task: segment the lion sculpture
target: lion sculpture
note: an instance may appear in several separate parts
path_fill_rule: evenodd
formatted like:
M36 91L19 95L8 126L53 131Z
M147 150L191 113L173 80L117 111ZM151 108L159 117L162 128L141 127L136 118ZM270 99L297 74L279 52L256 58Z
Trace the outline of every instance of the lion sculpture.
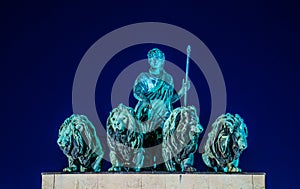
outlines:
M99 139L96 133L95 128L91 122L90 122L86 116L73 114L73 115L66 119L59 129L59 133L57 142L60 148L63 152L68 158L69 167L63 169L64 172L78 172L76 171L85 172L101 172L101 163L104 153Z
M241 172L242 170L238 168L239 158L243 150L247 149L247 139L248 133L246 125L241 117L237 114L233 115L229 113L220 116L216 120L212 125L211 130L208 134L208 138L204 146L204 151L202 155L203 161L207 165L209 169L212 169L216 172Z
M138 172L142 168L144 160L144 149L142 148L143 140L143 136L139 129L138 123L134 116L134 111L133 109L122 104L115 108L111 111L109 116L107 120L107 127L106 125L107 133L107 138L108 146L110 150L110 159L112 166L109 170L110 171L118 172L123 170L128 171L132 170Z
M198 147L198 139L204 128L200 125L196 110L194 106L189 106L187 107L183 107L177 108L173 110L170 116L166 121L164 125L163 132L162 154L164 159L167 170L171 172L180 170L183 172L192 172L197 170L193 167L194 159L194 154Z

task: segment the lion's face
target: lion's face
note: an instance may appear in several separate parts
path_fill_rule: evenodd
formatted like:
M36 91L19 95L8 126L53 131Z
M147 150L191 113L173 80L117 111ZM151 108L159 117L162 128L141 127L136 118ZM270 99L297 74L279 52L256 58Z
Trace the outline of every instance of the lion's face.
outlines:
M195 143L199 142L198 141L199 136L202 132L203 130L201 126L199 125L201 124L192 124L190 129L189 132L189 136L190 140L194 142Z
M109 117L109 121L114 130L115 131L119 130L120 131L124 131L128 125L129 124L128 113L127 111L123 111L119 109L114 109L111 114L110 119Z
M163 133L164 139L164 145L168 146L169 144L169 143L174 145L175 142L178 149L176 149L179 153L182 149L187 148L194 149L193 145L194 146L198 144L198 139L200 134L202 133L203 129L199 122L199 119L196 113L196 109L192 106L187 106L189 107L185 107L177 108L172 112L170 116L166 121L164 127ZM171 150L174 150L171 146L170 144L170 149Z
M238 117L235 125L235 129L232 135L235 142L233 146L232 147L235 154L239 154L244 150L247 148L247 141L248 131L246 126L243 122L242 123Z
M185 140L190 140L192 144L193 143L197 143L198 141L199 136L203 131L203 129L199 122L198 118L196 114L196 110L194 107L190 106L189 107L183 108L181 108L181 113L180 118L183 122L184 123L179 125L184 128L178 130L178 132L180 132L184 131L185 136L190 136L185 138L187 139Z
M223 157L227 157L231 156L237 158L244 149L246 149L247 145L247 139L246 139L248 135L247 128L242 119L239 115L232 116L232 115L227 114L222 117L218 118L216 123L218 124L219 130L215 143L217 145L217 149L223 154ZM230 154L231 150L235 154Z
M80 149L83 145L84 141L82 139L81 135L80 130L82 130L82 125L77 123L79 121L75 118L78 118L74 115L73 115L64 122L60 128L57 142L60 148L66 156L67 155L73 155L72 156L76 155L74 152L78 152L82 150ZM77 149L73 150L75 149L73 148L79 148ZM72 154L70 153L72 152L74 153Z
M113 128L114 132L121 131L121 132L126 130L127 129L136 129L136 124L135 120L133 116L133 112L134 110L122 104L121 103L118 107L113 109L107 121L107 125Z
M59 131L58 139L57 142L59 146L63 152L68 151L69 151L70 144L71 138L72 137L70 133L70 128L68 127L61 127Z
M121 104L116 108L114 108L110 114L110 115L107 120L107 132L109 141L113 142L119 142L125 145L130 146L134 146L136 145L132 143L136 143L140 144L141 137L141 133L139 133L137 123L134 117L134 111L133 109L122 104ZM115 141L110 141L113 140Z
M57 142L60 148L63 152L63 153L67 155L71 150L71 145L72 147L71 142L72 142L74 137L72 131L71 126L69 125L65 125L60 128Z

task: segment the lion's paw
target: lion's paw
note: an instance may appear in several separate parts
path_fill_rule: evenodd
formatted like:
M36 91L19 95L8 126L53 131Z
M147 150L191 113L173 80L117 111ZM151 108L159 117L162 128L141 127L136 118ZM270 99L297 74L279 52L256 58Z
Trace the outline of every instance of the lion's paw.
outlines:
M121 171L121 167L117 167L113 166L107 170L110 172L120 172Z
M191 166L189 167L184 167L184 170L182 171L187 172L196 172L197 170L197 169Z
M230 172L242 172L242 170L240 168L236 167L232 167L227 171Z

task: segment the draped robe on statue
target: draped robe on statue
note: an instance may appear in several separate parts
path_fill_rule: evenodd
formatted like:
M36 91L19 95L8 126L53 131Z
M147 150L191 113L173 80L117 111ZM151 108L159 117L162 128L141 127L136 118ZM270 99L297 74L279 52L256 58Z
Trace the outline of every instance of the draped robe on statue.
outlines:
M138 102L135 108L136 118L141 121L140 128L144 135L144 146L145 148L154 146L162 144L162 130L164 123L169 116L173 109L172 104L173 103L180 99L174 88L173 79L171 75L167 73L163 70L160 74L157 75L146 72L140 74L137 78L134 85L134 96L138 101ZM153 155L157 162L162 161L159 163L163 162L161 155L161 147L157 147L160 149L156 152L150 152L145 158L151 161L151 157L148 157ZM150 154L152 153L157 155Z
M169 116L173 108L171 104L175 102L180 98L174 89L173 79L172 76L164 71L162 71L162 74L158 75L147 73L141 73L138 77L135 82L134 89L134 94L135 98L139 101L135 108L136 115L139 120L143 122L143 126L142 131L145 133L153 131L159 127L163 127L163 123Z

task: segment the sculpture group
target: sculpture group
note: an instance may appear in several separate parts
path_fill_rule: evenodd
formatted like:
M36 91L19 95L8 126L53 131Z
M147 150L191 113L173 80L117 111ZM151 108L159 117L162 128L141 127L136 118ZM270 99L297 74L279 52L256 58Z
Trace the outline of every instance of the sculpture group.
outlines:
M138 101L137 105L133 108L121 104L111 111L106 123L107 143L110 151L109 155L112 166L108 171L133 171L137 172L145 170L175 172L173 171L191 172L198 171L194 167L194 154L198 150L199 136L204 130L200 123L195 106L186 106L186 96L191 84L188 79L188 71L190 47L187 48L187 55L186 78L183 80L181 89L177 92L174 88L173 77L164 70L165 56L163 52L156 48L149 51L147 56L150 67L148 72L144 72L139 75L134 83L133 90L134 96ZM247 146L247 127L240 116L227 113L218 117L211 127L204 145L204 151L202 154L202 158L208 169L217 172L242 172L238 165L240 155ZM79 171L83 172L87 171L98 172L101 170L101 162L104 153L101 146L100 141L97 137L93 124L84 115L73 115L62 124L59 133L58 144L65 155L68 157L69 165L64 171L74 172ZM184 96L184 105L173 110L172 104L179 100Z

